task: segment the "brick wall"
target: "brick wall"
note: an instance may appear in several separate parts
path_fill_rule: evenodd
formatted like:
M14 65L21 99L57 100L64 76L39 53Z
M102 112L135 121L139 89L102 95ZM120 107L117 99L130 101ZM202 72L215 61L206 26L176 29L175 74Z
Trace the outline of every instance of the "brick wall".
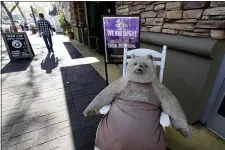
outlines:
M70 2L74 5L71 7L71 11L73 12L73 18L71 20L73 19L74 20L74 24L78 27L86 27L86 23L85 14L84 2L80 1L76 1L74 2Z
M70 21L71 17L70 19L71 15L69 10L69 6L70 2L61 2L61 9L62 9L64 14L67 21L70 22L71 20Z
M77 24L76 23L75 17L74 4L73 2L69 2L69 6L70 18L70 23L73 25Z
M201 1L181 2L172 2L166 1L168 2L159 1L161 2L152 1L144 2L146 1L131 2L125 1L127 2L116 2L116 8L117 14L122 15L130 15L141 14L141 31L148 32L160 32L168 34L179 34L189 36L206 37L210 37L216 39L225 39L225 1L218 2L214 1L210 2Z

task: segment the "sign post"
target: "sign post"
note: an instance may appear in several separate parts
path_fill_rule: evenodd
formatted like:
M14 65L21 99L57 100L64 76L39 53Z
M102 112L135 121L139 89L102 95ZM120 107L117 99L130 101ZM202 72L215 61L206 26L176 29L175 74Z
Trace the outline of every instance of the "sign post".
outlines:
M32 59L35 55L32 48L28 38L26 34L26 32L12 32L8 33L3 33L2 35L7 49L10 60L13 60L23 58L30 58Z
M103 16L102 19L104 34L105 54L105 62L106 82L107 86L108 84L107 64L122 64L123 62L123 56L125 51L125 53L131 49L135 49L140 48L140 16ZM124 71L123 74L125 73Z
M126 57L127 53L127 44L124 44L124 54ZM123 65L123 68L127 67L126 66L125 67L126 63L126 60L124 56L123 63L124 62ZM123 70L123 77L125 74L125 70Z

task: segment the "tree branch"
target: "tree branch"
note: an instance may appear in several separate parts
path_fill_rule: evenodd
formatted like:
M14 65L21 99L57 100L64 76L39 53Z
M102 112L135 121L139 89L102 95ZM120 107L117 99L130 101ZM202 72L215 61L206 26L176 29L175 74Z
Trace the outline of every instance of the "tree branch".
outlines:
M28 23L27 22L26 18L19 5L17 5L17 7L21 14L24 20L24 23Z
M1 5L5 10L9 18L10 18L11 24L13 27L13 31L16 32L17 32L17 28L15 27L15 23L14 23L12 15L4 3L4 2L1 1Z
M15 4L10 11L11 14L19 4L19 2L15 2Z

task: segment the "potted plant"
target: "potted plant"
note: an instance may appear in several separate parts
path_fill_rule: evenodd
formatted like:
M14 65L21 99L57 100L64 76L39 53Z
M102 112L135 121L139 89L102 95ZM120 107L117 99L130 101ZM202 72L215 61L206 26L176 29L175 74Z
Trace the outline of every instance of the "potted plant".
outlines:
M30 25L30 29L32 33L32 34L36 34L37 31L34 25Z
M32 34L36 34L36 30L35 27L31 27L31 30Z
M62 29L63 29L64 33L66 33L69 38L69 39L73 39L74 37L74 35L72 31L72 27L70 23L68 22L64 16L63 12L60 12L60 17L59 21Z
M72 31L72 29L68 29L66 32L66 33L69 38L70 39L74 39L74 35Z

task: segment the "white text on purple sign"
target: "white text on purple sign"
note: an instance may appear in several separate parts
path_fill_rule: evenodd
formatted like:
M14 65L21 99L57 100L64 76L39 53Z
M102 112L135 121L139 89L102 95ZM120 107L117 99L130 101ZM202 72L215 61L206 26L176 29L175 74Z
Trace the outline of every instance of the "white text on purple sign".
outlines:
M136 37L138 36L138 31L133 31L129 30L125 31L118 30L114 31L116 30L107 30L107 36L126 36L133 37L131 36Z
M107 44L108 48L124 48L124 44L115 44L109 43ZM135 44L127 44L127 48L132 48L133 49L137 48Z

